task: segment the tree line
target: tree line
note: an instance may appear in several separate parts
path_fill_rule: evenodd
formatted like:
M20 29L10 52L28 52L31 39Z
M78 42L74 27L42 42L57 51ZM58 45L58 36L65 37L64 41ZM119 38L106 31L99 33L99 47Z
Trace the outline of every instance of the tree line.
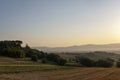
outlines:
M30 57L32 61L37 61L41 60L42 63L49 63L59 65L65 65L66 61L66 60L62 58L62 57L58 55L53 53L49 53L49 54L42 51L39 51L35 49L31 49L27 44L25 47L21 47L21 45L23 42L19 40L15 40L17 41L0 41L0 56L3 56L15 58L21 58Z
M112 66L116 67L120 67L120 60L116 61L112 60L114 59L107 58L107 59L93 60L92 59L85 57L76 57L76 61L80 66L87 67L104 67L108 68L109 67L114 67Z
M0 49L9 48L21 48L22 41L18 40L14 41L10 41L4 40L6 41L0 41Z
M17 41L0 41L0 56L3 56L15 58L23 58L27 57L31 58L32 61L40 61L45 64L47 63L52 64L61 65L65 65L67 62L68 61L59 55L54 53L48 53L34 49L30 48L27 44L25 47L22 47L21 45L23 42L19 40L15 40ZM81 57L78 56L75 58L75 62L73 63L76 63L81 66L88 67L110 67L114 66L120 67L120 60L117 61L115 66L115 63L114 65L115 61L114 60L107 58L109 59L103 60L95 60L85 57Z

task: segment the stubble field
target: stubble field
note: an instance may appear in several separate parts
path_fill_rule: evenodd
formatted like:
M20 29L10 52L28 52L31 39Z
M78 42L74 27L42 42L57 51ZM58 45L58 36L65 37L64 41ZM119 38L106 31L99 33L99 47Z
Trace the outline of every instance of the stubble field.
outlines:
M120 69L116 68L75 68L73 69L62 69L54 70L38 71L31 71L27 72L13 73L1 73L0 76L0 80L120 80Z

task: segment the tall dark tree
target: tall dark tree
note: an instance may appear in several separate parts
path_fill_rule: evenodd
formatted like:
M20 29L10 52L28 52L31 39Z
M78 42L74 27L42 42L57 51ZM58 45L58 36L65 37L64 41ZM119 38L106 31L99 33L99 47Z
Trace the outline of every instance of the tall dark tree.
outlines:
M4 41L0 41L0 49L9 48L21 48L22 41L18 40L14 41L10 41L6 40Z

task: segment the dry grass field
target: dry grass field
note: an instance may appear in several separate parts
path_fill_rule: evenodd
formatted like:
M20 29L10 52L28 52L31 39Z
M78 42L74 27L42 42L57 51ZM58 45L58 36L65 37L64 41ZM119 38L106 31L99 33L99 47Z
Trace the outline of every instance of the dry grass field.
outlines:
M7 73L0 74L0 80L120 80L120 69L116 68L76 68L74 69L66 69L68 70L64 69L53 70L43 71L35 71L27 72L13 73L9 73L5 74Z
M0 80L120 80L120 68L91 68L75 67L59 66L46 64L42 64L38 62L39 63L33 62L32 62L28 59L15 59L4 57L0 57Z

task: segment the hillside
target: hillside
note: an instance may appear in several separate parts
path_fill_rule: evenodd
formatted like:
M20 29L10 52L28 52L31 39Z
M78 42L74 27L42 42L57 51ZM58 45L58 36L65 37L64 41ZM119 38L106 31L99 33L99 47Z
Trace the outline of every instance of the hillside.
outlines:
M105 59L109 58L112 59L116 60L120 59L120 54L111 53L105 52L89 52L87 53L60 53L61 56L67 59L73 59L77 56L82 57L87 57L94 60Z

